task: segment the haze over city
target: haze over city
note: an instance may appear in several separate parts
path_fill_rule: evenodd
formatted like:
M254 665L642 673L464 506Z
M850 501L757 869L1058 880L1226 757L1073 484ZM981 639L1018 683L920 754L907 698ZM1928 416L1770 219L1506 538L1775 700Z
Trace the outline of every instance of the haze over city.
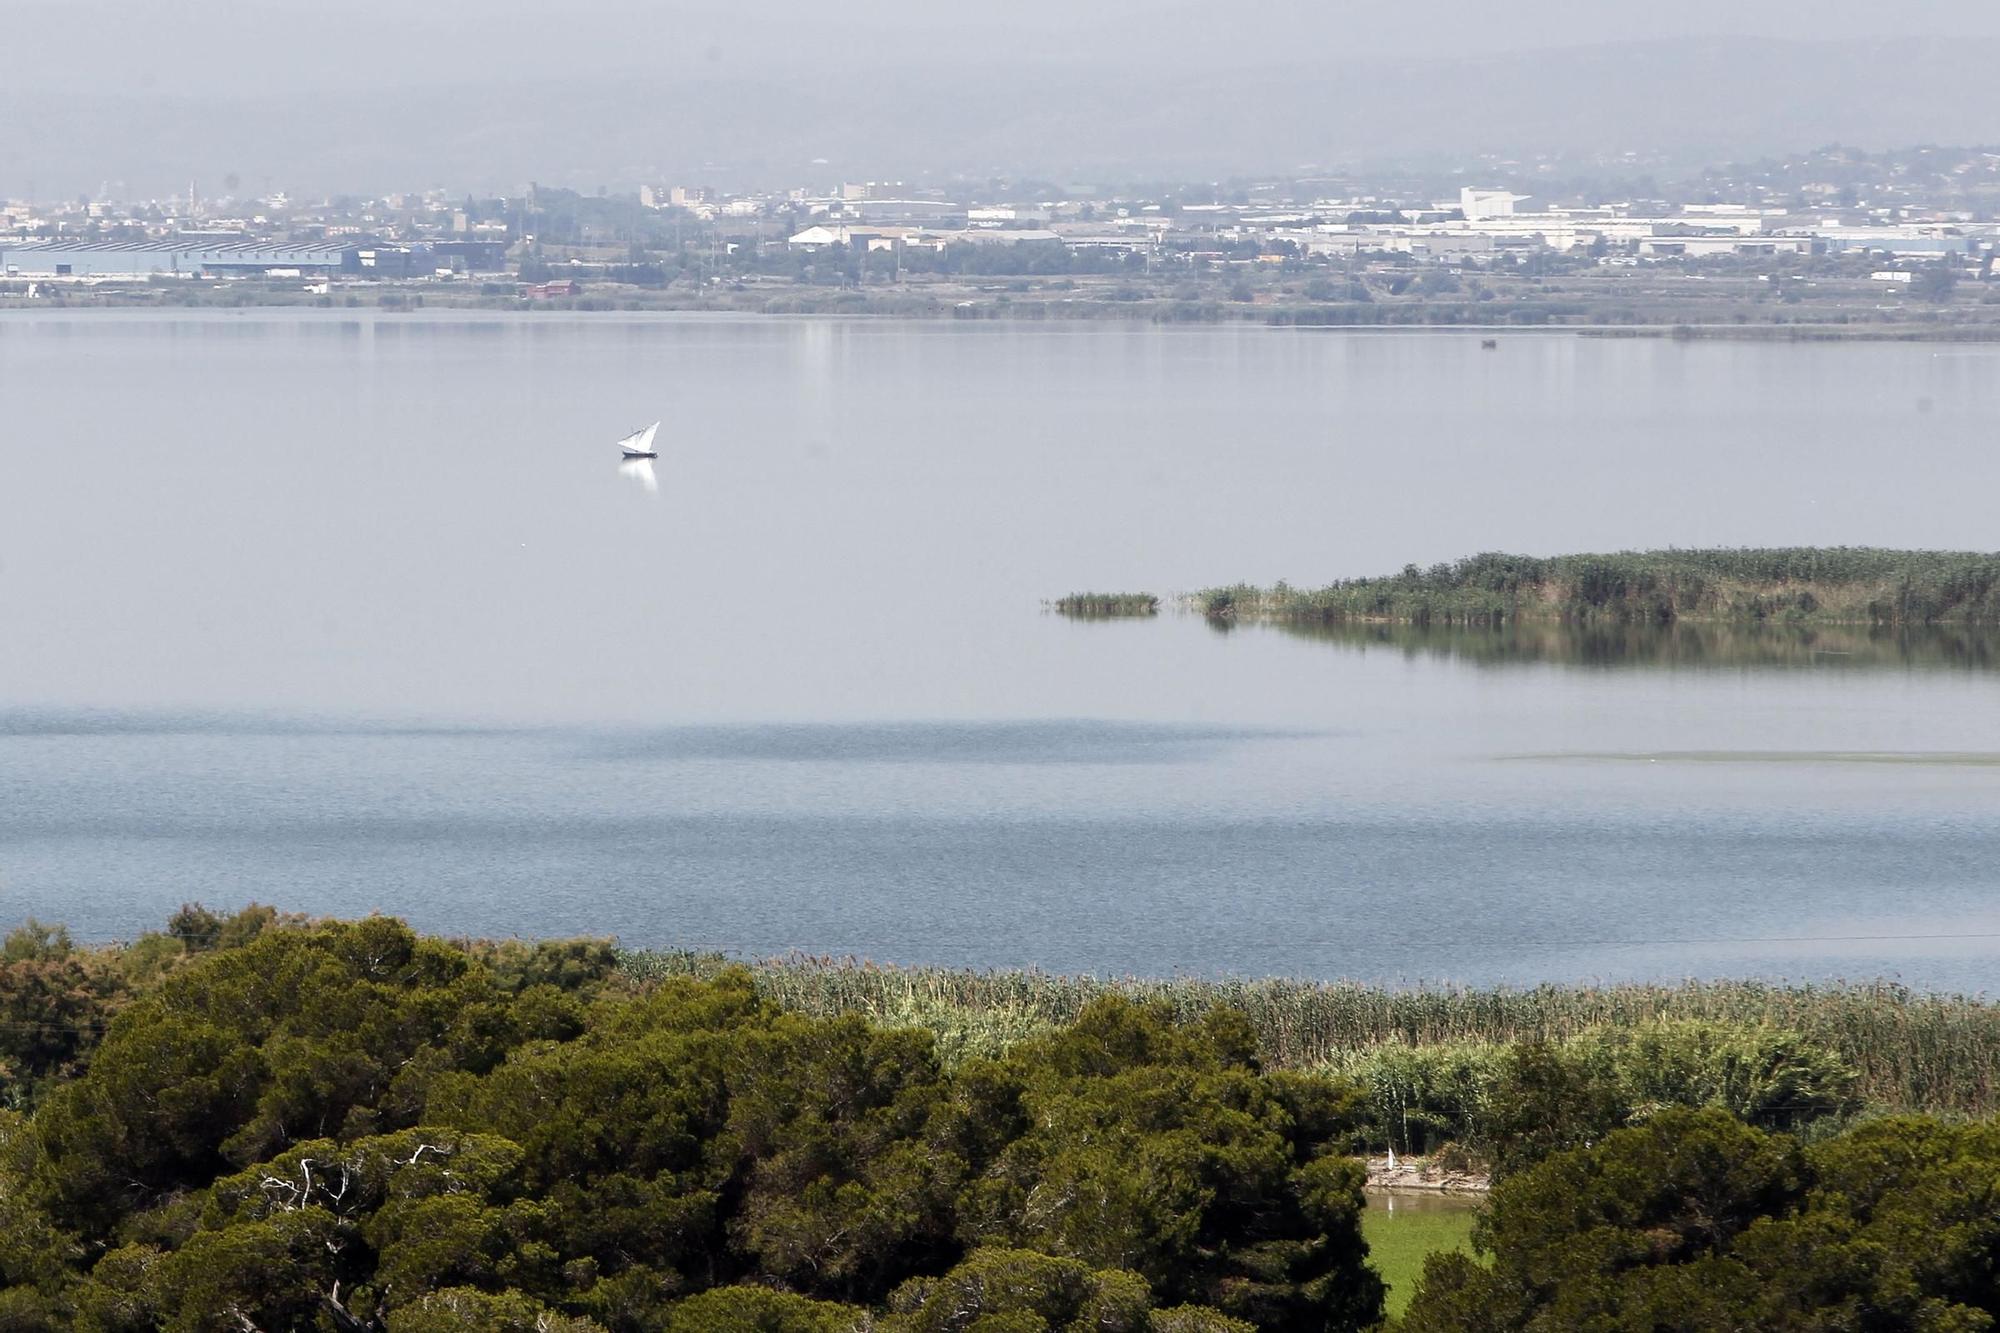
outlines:
M785 2L744 11L595 0L559 11L513 3L406 6L371 0L333 10L301 3L49 4L4 0L9 75L0 90L0 195L74 195L113 182L138 195L232 174L263 189L369 191L431 187L503 191L531 179L583 189L693 174L738 187L791 184L822 160L835 177L1033 175L1049 179L1217 178L1394 159L1461 164L1479 154L1557 153L1676 166L1847 142L1866 147L2000 140L2000 16L1976 3L1617 6L1553 3L1498 6L1451 0L1421 7L1288 2L1240 9L1188 5L1031 3L986 10L867 3L830 7Z

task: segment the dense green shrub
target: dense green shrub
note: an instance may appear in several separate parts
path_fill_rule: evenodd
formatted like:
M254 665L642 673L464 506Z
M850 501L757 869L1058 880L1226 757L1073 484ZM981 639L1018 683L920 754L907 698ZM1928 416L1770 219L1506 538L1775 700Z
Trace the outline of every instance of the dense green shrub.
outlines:
M1913 1092L1977 1107L1994 1060L1990 1006L1887 989L1792 990L1760 986L1402 993L1278 982L1139 982L881 969L797 959L745 968L700 955L622 955L603 942L460 944L418 937L393 920L309 924L262 908L230 918L190 907L171 930L125 948L81 949L59 929L32 924L0 945L0 1000L53 1018L10 1051L22 1111L0 1111L0 1328L116 1330L772 1330L802 1333L1126 1329L1165 1333L1366 1327L1383 1296L1359 1235L1361 1150L1467 1144L1502 1168L1480 1263L1434 1262L1408 1322L1438 1328L1650 1327L1677 1310L1719 1327L1979 1327L1992 1304L2000 1130L1916 1120L1867 1121L1836 1134L1871 1094ZM1912 1247L1892 1233L1927 1226L1937 1243Z
M272 909L254 905L228 917L190 903L173 915L167 932L148 934L130 945L88 950L76 947L66 929L30 920L8 934L0 945L0 1103L18 1108L34 1105L49 1088L79 1072L103 1036L112 1018L139 994L155 988L168 974L207 951L244 944L268 929L298 926L301 919L282 917Z
M940 1276L913 1279L891 1294L888 1328L897 1333L962 1333L969 1329L1102 1330L1106 1333L1145 1333L1153 1300L1146 1281L1136 1273L1122 1270L1093 1270L1086 1263L1027 1250L987 1247L973 1250L964 1261Z
M632 986L602 944L455 947L385 919L308 926L271 919L224 942L228 927L187 912L173 941L189 959L126 1000L81 1069L60 1078L30 1117L0 1113L0 1327L118 1330L763 1330L1154 1329L1231 1330L1242 1326L1358 1330L1378 1318L1382 1293L1359 1234L1361 1168L1344 1156L1358 1103L1325 1080L1261 1070L1248 1026L1222 1010L1183 1024L1164 1008L1103 996L1068 1024L944 1065L927 1030L788 1011L760 995L746 970ZM21 938L14 967L74 962L56 933Z
M1474 1238L1487 1263L1452 1254L1430 1259L1404 1325L1421 1330L1760 1329L1975 1330L1993 1328L2000 1301L1993 1257L2000 1235L1992 1185L2000 1165L2000 1128L1990 1123L1951 1125L1911 1118L1873 1121L1812 1147L1745 1125L1721 1111L1673 1110L1588 1147L1559 1154L1497 1187Z
M1344 1155L1347 1107L1319 1103L1292 1081L1267 1079L1256 1070L1253 1037L1240 1017L1217 1010L1197 1025L1174 1026L1157 1011L1107 999L1089 1006L1068 1029L1018 1045L1000 1066L984 1072L982 1101L1017 1111L1019 1132L970 1150L974 1172L960 1204L960 1233L976 1243L1012 1245L1075 1258L1095 1268L1135 1270L1162 1299L1207 1305L1266 1326L1357 1326L1372 1320L1382 1298L1379 1278L1358 1266L1362 1167Z
M1404 1153L1422 1153L1456 1141L1497 1156L1502 1166L1530 1163L1553 1151L1594 1141L1605 1133L1673 1107L1718 1107L1755 1126L1789 1129L1856 1110L1855 1073L1837 1054L1792 1032L1770 1026L1698 1020L1653 1019L1630 1026L1601 1025L1556 1042L1392 1044L1342 1054L1321 1066L1367 1089L1370 1133Z
M874 1326L868 1312L860 1308L819 1301L766 1287L746 1285L716 1287L666 1308L663 1333L863 1333Z

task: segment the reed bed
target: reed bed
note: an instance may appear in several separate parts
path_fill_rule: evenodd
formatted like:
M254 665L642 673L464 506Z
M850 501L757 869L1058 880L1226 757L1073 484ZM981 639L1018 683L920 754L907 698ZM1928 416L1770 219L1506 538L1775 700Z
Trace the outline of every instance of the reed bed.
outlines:
M1001 1049L1014 1038L1069 1022L1095 997L1113 993L1166 1005L1184 1019L1223 1005L1246 1014L1268 1063L1308 1069L1348 1063L1352 1053L1377 1048L1568 1040L1606 1026L1629 1026L1652 1020L1695 1020L1783 1028L1837 1053L1857 1071L1856 1093L1874 1107L1980 1117L2000 1112L2000 1006L1970 996L1922 994L1887 982L1799 986L1746 981L1662 985L1546 986L1529 989L1426 988L1402 990L1305 980L1099 978L1032 972L888 967L857 960L795 955L744 963L718 954L639 951L620 955L625 974L639 983L672 975L708 975L730 966L748 966L762 993L780 1005L816 1015L857 1014L872 1020L958 1033L959 1050Z
M1378 622L1479 625L1531 619L1668 623L1676 620L1883 625L2000 624L2000 554L1858 547L1833 548L1745 548L1580 554L1548 558L1492 553L1381 577L1342 580L1317 589L1239 585L1211 588L1193 595L1190 605L1214 619L1255 618L1301 623Z
M1082 619L1098 619L1151 616L1157 614L1160 599L1151 593L1106 593L1080 592L1057 599L1053 606L1059 614Z

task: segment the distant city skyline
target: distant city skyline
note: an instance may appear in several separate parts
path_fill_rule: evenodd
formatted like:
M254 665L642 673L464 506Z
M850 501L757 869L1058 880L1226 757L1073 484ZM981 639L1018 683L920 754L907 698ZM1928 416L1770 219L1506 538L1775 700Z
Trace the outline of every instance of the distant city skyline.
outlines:
M308 293L331 299L335 286L406 282L453 284L511 270L523 286L480 291L480 297L581 297L581 285L654 290L765 278L859 286L941 274L1225 278L1234 300L1257 302L1262 273L1292 280L1265 286L1263 298L1339 299L1340 283L1298 280L1313 270L1343 277L1351 300L1372 272L1390 297L1409 293L1411 268L1507 273L1554 258L1573 271L1721 261L1765 263L1773 283L1805 274L1903 284L1931 299L1948 300L1958 280L1990 281L2000 230L2000 150L1920 147L1874 157L1834 150L1767 165L1712 169L1664 190L1571 187L1542 199L1497 182L1452 187L1436 181L1312 178L1244 187L1092 192L999 182L947 192L901 181L845 182L836 189L741 193L682 183L650 183L634 193L591 195L537 186L511 197L477 199L442 189L370 199L207 198L193 185L185 198L0 205L0 281L90 287L188 278L307 282ZM1455 276L1418 287L1418 296L1463 291Z

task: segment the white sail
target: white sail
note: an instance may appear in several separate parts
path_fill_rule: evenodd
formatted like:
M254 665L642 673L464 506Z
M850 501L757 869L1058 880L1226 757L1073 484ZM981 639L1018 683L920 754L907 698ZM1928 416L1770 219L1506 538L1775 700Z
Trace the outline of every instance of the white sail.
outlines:
M646 456L654 453L653 442L661 422L657 421L650 425L625 437L618 442L621 449L626 456Z

